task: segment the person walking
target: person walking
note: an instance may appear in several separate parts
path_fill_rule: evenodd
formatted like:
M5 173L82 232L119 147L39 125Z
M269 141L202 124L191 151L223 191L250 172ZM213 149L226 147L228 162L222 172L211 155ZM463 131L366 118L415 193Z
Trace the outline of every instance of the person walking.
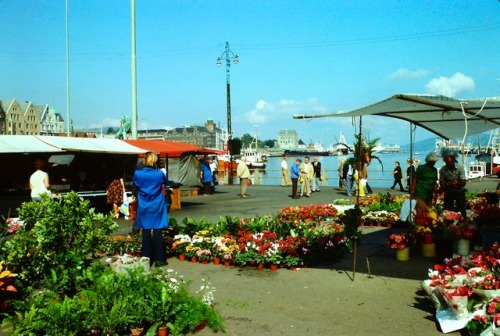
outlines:
M201 182L202 182L204 194L205 196L212 195L212 187L213 179L212 174L209 163L205 160L201 160L200 178Z
M142 230L142 244L141 253L143 257L150 257L150 266L161 266L166 264L166 251L163 243L161 231L168 227L168 214L163 188L167 181L165 174L156 168L158 157L157 153L149 152L145 154L144 163L144 167L135 171L133 181L137 191L139 205L137 211L137 227Z
M310 162L310 157L306 156L303 163L301 164L300 168L301 176L300 174L301 188L301 196L310 197L311 191L311 182L313 178L314 172L312 164Z
M345 188L345 182L343 170L344 166L344 160L343 158L339 158L339 164L337 170L338 170L339 188L340 190L344 190Z
M289 172L287 160L288 160L287 156L284 156L281 163L282 178L281 182L281 186L284 187L290 186L292 185L292 181L290 179L290 172Z
M424 211L432 206L432 201L436 198L438 187L437 183L438 179L438 172L434 165L439 159L436 153L432 152L425 157L425 164L419 165L415 172L410 192L410 198L416 200L415 210L418 217Z
M395 164L395 168L392 173L393 173L394 178L394 182L390 190L393 191L396 185L399 185L401 193L402 192L404 192L404 189L402 183L402 176L403 178L402 172L399 161L396 161Z
M212 158L209 158L209 165L212 176L212 193L216 192L215 191L215 186L218 185L218 180L217 176L218 172L218 162Z
M455 211L460 212L465 220L467 216L466 209L466 202L465 191L466 179L464 170L462 166L456 166L456 156L452 154L446 154L443 159L446 164L439 170L439 182L441 190L444 194L444 210Z
M298 181L300 177L300 166L302 162L299 158L292 164L291 171L292 193L292 198L294 199L298 199L299 197L297 194Z
M31 197L33 201L41 202L41 195L46 194L50 196L50 190L49 192L50 185L48 173L44 172L43 170L45 163L45 161L41 159L37 159L34 164L35 172L30 176L29 183L30 188L31 192Z
M240 180L240 197L245 198L249 196L246 192L247 187L250 176L251 178L250 172L247 165L246 166L247 157L243 156L237 167L237 175Z
M319 186L322 179L321 176L321 162L318 161L318 157L314 157L313 160L312 167L313 165L313 171L312 188L311 186L312 192L320 192Z

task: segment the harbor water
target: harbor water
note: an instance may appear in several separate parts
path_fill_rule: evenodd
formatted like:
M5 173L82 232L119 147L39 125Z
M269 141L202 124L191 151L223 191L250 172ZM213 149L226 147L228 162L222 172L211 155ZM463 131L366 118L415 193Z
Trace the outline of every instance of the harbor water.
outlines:
M380 188L390 188L394 181L392 173L395 167L395 162L399 160L403 174L403 186L406 187L406 171L407 165L406 161L409 157L409 153L393 153L389 154L376 154L381 162L374 158L368 168L368 181L371 187ZM281 185L281 181L282 177L281 168L282 157L269 157L265 170L251 170L253 184L268 185ZM338 173L339 161L340 158L347 158L350 156L318 156L318 160L322 166L323 186L336 187L339 185ZM412 158L420 160L420 164L424 164L427 153L415 153ZM304 160L304 156L289 156L287 161L289 170L297 158ZM467 170L468 163L474 160L474 156L463 157L465 161L464 168ZM445 164L441 158L436 164L436 168L440 169ZM458 156L458 165L462 165L462 156ZM310 156L311 162L314 156Z

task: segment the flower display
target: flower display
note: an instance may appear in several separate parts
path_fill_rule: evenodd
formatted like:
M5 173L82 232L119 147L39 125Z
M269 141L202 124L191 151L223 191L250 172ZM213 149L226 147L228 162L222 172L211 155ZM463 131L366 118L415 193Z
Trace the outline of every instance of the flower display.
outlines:
M195 254L196 254L197 259L203 261L203 260L208 261L212 259L212 255L211 250L207 249L201 249L197 250Z
M474 213L473 220L479 225L487 225L496 226L500 225L500 205L498 202L492 204L488 202L486 198L479 197L476 201L471 203L471 208Z
M393 249L403 249L410 246L412 243L412 239L413 239L411 234L403 232L397 232L399 233L394 233L389 235L386 242L387 246L388 246Z
M399 219L399 215L395 212L391 212L384 210L379 211L371 211L363 214L361 220L361 224L365 226L377 226L390 227L394 225Z
M455 221L454 223L448 226L448 230L452 236L453 237L457 239L466 239L470 240L471 239L475 236L477 231L476 227L472 224L470 222L468 219L463 220L460 216L460 220Z
M443 224L436 211L433 209L428 208L426 211L422 211L420 214L415 217L415 226L414 230L415 234L434 233L441 233Z

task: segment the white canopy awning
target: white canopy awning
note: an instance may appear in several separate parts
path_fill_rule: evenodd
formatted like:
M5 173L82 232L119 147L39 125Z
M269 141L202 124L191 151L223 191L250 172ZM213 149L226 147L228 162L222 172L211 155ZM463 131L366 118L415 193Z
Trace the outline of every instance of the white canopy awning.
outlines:
M89 138L59 137L60 136L35 136L42 142L68 152L92 152L116 154L139 154L147 152L147 150L139 148L129 144L124 141L117 139Z
M387 99L352 111L317 115L294 115L294 119L304 119L324 117L355 117L371 115L386 116L408 121L446 139L458 138L488 131L500 127L500 98L468 99L457 99L443 96L429 95L415 95L397 94Z
M0 153L54 153L63 152L63 150L50 144L45 143L41 141L34 136L28 135L0 135Z

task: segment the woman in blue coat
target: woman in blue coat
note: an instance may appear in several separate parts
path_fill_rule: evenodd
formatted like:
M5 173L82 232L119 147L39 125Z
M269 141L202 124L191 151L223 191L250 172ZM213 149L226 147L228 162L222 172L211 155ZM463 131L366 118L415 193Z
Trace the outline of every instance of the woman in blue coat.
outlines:
M144 168L141 170L136 170L134 176L134 184L137 190L138 205L137 214L137 227L142 230L142 256L150 258L150 264L165 265L165 249L163 245L161 230L168 226L168 221L167 208L163 191L164 186L167 181L164 173L156 168L156 163L158 159L158 154L151 152L147 152L144 161Z

